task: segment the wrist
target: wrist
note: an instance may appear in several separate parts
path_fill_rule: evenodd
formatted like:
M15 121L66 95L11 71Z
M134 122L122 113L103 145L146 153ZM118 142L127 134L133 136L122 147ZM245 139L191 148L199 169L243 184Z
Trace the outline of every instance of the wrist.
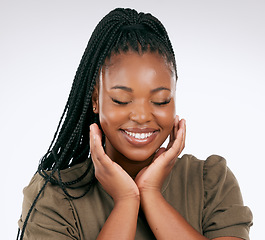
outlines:
M162 195L161 191L158 189L143 189L141 192L140 190L141 205L148 204L148 202L152 201L153 202L159 201L161 198L165 198Z
M155 187L153 186L151 187L143 187L139 188L140 196L142 198L144 196L161 195L161 187L159 186Z
M139 207L140 203L140 195L134 195L136 196L131 196L121 197L114 199L114 204L115 206L120 205L118 206L123 206L138 205Z
M151 209L152 210L155 205L158 209L163 202L165 200L161 192L157 190L152 190L148 189L140 192L141 200L141 209L145 212Z

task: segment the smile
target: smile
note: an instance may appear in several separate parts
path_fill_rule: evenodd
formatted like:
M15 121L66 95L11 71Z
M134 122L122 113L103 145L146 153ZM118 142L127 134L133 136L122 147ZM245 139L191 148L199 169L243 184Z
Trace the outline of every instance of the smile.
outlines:
M154 141L159 133L159 130L158 130L151 128L140 129L136 128L131 128L133 129L121 129L122 134L129 143L138 147L144 146Z
M142 139L146 139L150 137L153 133L154 132L144 133L138 133L130 132L125 130L124 132L130 136L136 138L136 139L140 139L140 140Z

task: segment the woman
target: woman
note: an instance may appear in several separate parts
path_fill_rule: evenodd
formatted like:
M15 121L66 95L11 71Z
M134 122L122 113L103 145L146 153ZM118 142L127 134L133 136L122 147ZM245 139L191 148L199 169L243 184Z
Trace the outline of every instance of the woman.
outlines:
M174 53L166 31L162 23L150 14L139 13L131 9L115 9L102 19L92 34L77 71L69 97L53 140L49 149L40 162L38 170L25 190L22 214L19 224L21 230L20 239L187 239L221 239L225 240L248 239L248 232L252 222L251 211L243 205L239 187L235 178L227 167L224 159L218 156L210 156L205 162L189 155L178 158L184 147L186 127L185 120L175 115L175 93L177 74ZM170 137L167 148L160 147L169 135Z

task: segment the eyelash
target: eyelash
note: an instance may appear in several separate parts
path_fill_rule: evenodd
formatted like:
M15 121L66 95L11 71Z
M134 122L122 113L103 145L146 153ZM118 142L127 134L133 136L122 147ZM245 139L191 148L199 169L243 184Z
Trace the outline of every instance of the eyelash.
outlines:
M168 104L169 102L170 104L171 99L167 100L163 102L151 102L154 104L159 106Z
M130 103L130 101L128 102L122 102L117 100L113 98L112 99L113 102L118 104L121 105L125 105L129 103Z
M158 106L165 105L169 103L170 103L171 99L167 100L163 102L151 102L154 104ZM113 102L118 104L121 105L126 105L130 103L132 101L126 102L119 101L116 99L112 98L112 100Z

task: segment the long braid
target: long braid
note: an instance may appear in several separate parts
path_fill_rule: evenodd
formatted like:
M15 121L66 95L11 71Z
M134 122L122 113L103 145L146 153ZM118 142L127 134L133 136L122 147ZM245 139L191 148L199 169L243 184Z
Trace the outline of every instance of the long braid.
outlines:
M93 112L91 98L100 71L106 59L115 53L126 52L130 50L141 54L148 51L157 52L167 59L167 61L173 65L176 73L176 68L175 57L172 46L166 31L161 22L150 14L138 13L137 11L130 9L117 8L105 16L98 24L93 32L85 50L76 73L68 99L56 130L50 145L46 153L40 161L38 168L38 173L46 180L34 200L26 216L21 233L20 238L22 240L30 215L36 204L38 199L48 183L57 184L62 190L68 198L75 199L82 197L88 192L96 180L92 162L90 159L87 169L80 176L73 180L64 182L61 175L61 170L69 167L81 162L85 161L90 154L89 140L89 125L95 122L100 126L98 116ZM85 191L80 196L72 196L67 189L74 189L73 185L79 182L86 177L89 172L93 172L86 185ZM53 175L57 173L58 178Z
M76 137L76 132L77 134L80 127L80 123L84 121L82 121L87 112L87 107L89 103L90 99L91 98L87 98L85 104L84 109L83 107L83 112L80 118L80 120L77 124L74 132L70 139L65 148L68 149L74 141ZM60 169L57 169L58 177L59 175L59 180L58 182L60 186L68 197L74 198L75 199L80 197L75 197L70 195L67 191L65 187L65 185L62 181L60 173ZM63 153L62 156L57 161L58 164L61 164L62 160L64 157ZM103 55L102 60L102 62L105 54L106 56L107 51L106 49L105 52L101 55ZM87 95L91 95L92 93L92 89L89 89L90 93L90 94ZM114 33L111 38L113 38L114 37L116 32L114 30ZM113 43L112 42L110 38L109 44ZM64 151L64 154L66 154L66 151ZM119 27L120 26L116 27L118 29ZM108 33L111 29L110 30L106 32ZM105 48L108 49L108 46ZM101 61L98 62L101 64ZM98 69L96 70L99 70L99 66ZM92 81L92 83L94 79L95 80L94 78ZM99 47L100 49L100 46Z
M85 79L90 77L91 76L87 75L88 72L86 71L85 73L83 70L81 75L85 74L83 75L85 76L81 76ZM81 98L81 94L79 94L77 99L76 102L76 106L78 106L78 102L79 104ZM74 109L72 113L70 114L73 116L77 115L76 114L76 109L78 108ZM93 88L91 89L90 90L90 91L88 95L89 95L89 100L90 102L90 97L92 93ZM76 137L75 136L77 130L78 131L79 126L77 126L77 127L74 131L75 135L71 137ZM98 49L100 48L96 48L97 50L95 54L94 52L95 56L97 56L99 50ZM73 139L75 138L73 138L69 141L72 142L73 142ZM95 76L93 76L93 80L97 77ZM84 108L85 106L87 111L87 107L85 104L84 106ZM85 114L87 113L83 111L83 114ZM76 123L79 125L80 123L81 122ZM71 122L72 121L69 121L69 125ZM94 81L92 81L92 85L93 83ZM109 31L112 29L107 30ZM93 62L93 58L92 61L90 62ZM81 135L80 133L79 137ZM93 67L92 65L91 67ZM66 149L68 149L67 147ZM74 149L76 149L75 147ZM82 87L83 89L83 86ZM78 142L77 143L78 145Z

